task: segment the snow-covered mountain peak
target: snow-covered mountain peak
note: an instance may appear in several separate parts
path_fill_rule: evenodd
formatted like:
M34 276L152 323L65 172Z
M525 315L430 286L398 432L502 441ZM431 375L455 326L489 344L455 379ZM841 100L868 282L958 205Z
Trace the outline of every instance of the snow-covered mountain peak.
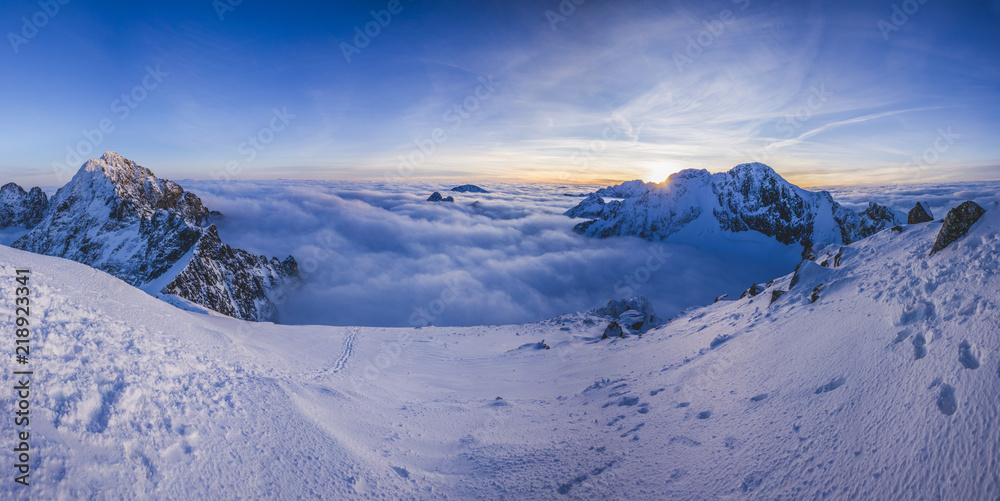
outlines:
M54 203L63 203L70 199L85 200L101 197L107 204L118 206L125 205L123 213L133 213L141 218L150 219L157 210L166 210L181 216L190 224L196 226L204 226L210 214L197 196L171 181L157 178L152 171L117 153L108 151L100 157L87 160L67 186L60 190L54 197Z
M784 180L774 169L764 163L756 162L738 164L726 173L730 176L737 178L752 178L756 179L769 178L778 178Z
M150 170L114 152L107 152L101 157L86 161L68 184L59 189L43 211L30 211L30 207L43 206L45 199L34 200L30 194L21 197L26 203L0 205L0 225L20 224L33 229L12 243L13 247L37 253L67 258L107 272L135 286L142 286L154 294L175 294L216 311L252 320L270 320L275 310L269 296L281 281L298 273L293 258L282 262L223 245L209 219L213 215L197 196L171 181L157 178ZM45 213L43 217L26 226L22 214ZM23 191L18 186L6 189L17 196Z
M577 224L576 231L595 236L634 235L651 240L663 240L697 220L701 221L700 227L714 227L727 232L758 231L784 244L800 244L805 247L804 254L809 254L813 246L834 243L850 243L904 221L904 214L876 204L859 214L840 205L827 192L813 192L797 187L783 178L769 166L756 162L737 165L728 171L712 174L703 169L686 169L673 174L665 181L638 194L605 204L602 208L599 200L589 198L565 214L574 217L592 217L596 219ZM624 191L624 184L597 191L597 196Z
M143 167L115 152L111 151L106 151L101 157L88 160L80 169L85 172L96 172L102 174L113 182L118 182L125 178L138 178L142 180L153 178L155 177L150 170Z

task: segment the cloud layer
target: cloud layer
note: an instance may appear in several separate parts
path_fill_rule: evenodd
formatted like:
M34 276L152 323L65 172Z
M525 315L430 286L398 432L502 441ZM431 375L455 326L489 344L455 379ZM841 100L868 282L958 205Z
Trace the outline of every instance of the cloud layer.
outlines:
M651 242L635 238L594 239L571 232L576 221L560 215L579 201L577 195L597 187L499 184L483 185L490 194L456 193L439 184L293 181L237 181L222 183L183 180L182 184L202 197L208 207L226 214L219 224L220 234L228 244L271 256L295 255L306 278L302 287L291 291L279 310L282 323L385 326L503 324L535 321L567 313L595 308L612 299L635 295L648 295L660 315L670 317L686 307L710 303L719 294L737 294L753 282L765 281L791 271L799 259L800 248L783 246L759 235L739 234L730 242L694 246ZM918 201L928 201L938 218L961 201L972 199L985 206L1000 199L1000 182L860 188L829 188L837 199L857 209L874 200L905 211ZM434 190L456 197L455 203L431 203L425 199Z
M741 249L710 249L645 241L637 238L593 239L571 232L576 221L560 215L579 201L580 186L487 184L490 194L447 193L456 197L456 203L433 203L424 201L432 191L444 191L449 187L429 184L384 185L380 184L290 181L256 181L217 183L186 181L181 184L200 195L208 206L227 215L219 224L221 237L231 245L267 255L295 255L307 280L279 308L283 323L392 326L404 326L432 322L436 325L502 324L534 321L603 305L610 299L636 295L648 295L659 312L668 317L689 306L711 302L717 295L737 293L754 281L762 281L787 272L796 264L799 249L783 247L776 257L773 242L743 242Z

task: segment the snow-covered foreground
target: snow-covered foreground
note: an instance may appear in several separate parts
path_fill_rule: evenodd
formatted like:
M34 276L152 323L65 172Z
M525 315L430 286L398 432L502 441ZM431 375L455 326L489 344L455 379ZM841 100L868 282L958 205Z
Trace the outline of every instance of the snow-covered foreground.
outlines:
M3 325L11 327L15 268L32 269L32 487L17 486L10 467L0 490L3 499L348 499L708 499L996 499L1000 494L1000 308L1000 210L993 208L959 241L928 258L940 222L887 230L843 249L839 267L805 263L793 288L790 275L777 280L761 295L690 310L644 336L600 341L606 321L584 313L535 324L424 329L287 326L249 323L175 308L110 276L77 263L0 247L4 297ZM0 434L9 445L15 432L12 418L3 418ZM9 362L1 379L7 389L16 384ZM3 345L13 350L11 328ZM777 289L789 291L769 305ZM817 301L809 298L820 283Z

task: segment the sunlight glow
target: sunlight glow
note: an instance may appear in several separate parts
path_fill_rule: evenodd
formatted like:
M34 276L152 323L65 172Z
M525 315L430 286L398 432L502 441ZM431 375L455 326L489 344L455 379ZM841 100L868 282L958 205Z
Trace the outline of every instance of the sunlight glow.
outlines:
M667 162L644 162L643 164L646 174L641 178L645 181L658 183L662 182L671 175L683 169L680 165Z

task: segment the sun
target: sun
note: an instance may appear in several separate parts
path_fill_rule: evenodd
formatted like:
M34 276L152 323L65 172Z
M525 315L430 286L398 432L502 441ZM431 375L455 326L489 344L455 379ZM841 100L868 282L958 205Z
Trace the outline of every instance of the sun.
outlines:
M665 162L645 162L642 166L646 172L643 176L643 180L649 182L659 183L665 180L666 178L682 169L683 168L673 163Z

